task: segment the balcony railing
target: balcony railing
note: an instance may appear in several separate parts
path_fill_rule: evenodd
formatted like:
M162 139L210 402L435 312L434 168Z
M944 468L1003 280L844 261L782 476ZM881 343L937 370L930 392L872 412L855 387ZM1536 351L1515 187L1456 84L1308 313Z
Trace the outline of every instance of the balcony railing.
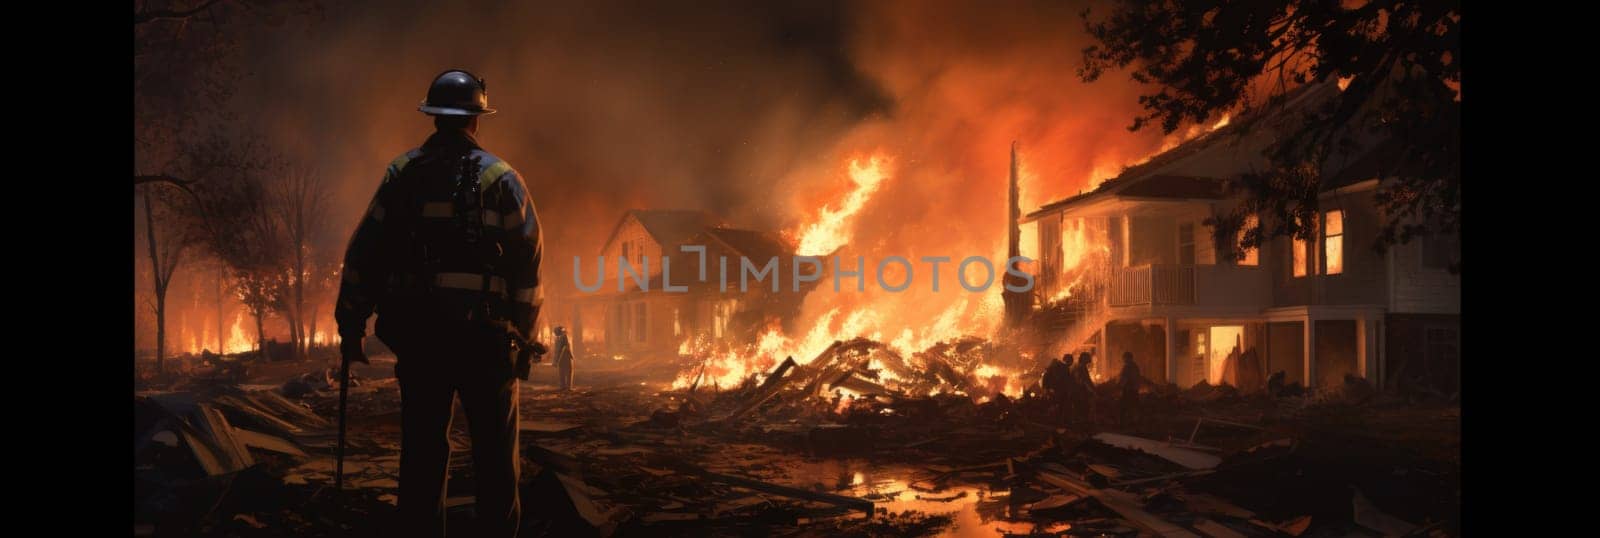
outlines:
M1270 301L1270 280L1261 268L1252 266L1153 264L1110 269L1107 303L1112 306L1156 305L1189 305L1243 307L1266 307Z
M1114 268L1112 272L1108 301L1111 306L1154 305L1186 305L1195 303L1195 265L1153 264L1133 267Z

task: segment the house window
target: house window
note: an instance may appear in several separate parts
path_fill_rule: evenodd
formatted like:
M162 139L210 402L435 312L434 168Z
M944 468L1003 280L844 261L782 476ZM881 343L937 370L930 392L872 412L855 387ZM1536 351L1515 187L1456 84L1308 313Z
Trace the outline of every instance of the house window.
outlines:
M674 337L682 336L682 328L681 309L674 306L673 311Z
M1195 247L1195 230L1194 223L1180 223L1178 233L1178 258L1179 265L1194 265L1196 256Z
M1307 255L1309 250L1307 241L1295 239L1291 242L1293 243L1291 264L1294 277L1304 277L1307 273L1306 269L1308 265Z
M1238 261L1238 265L1245 266L1255 266L1259 265L1259 247L1247 247L1243 246L1244 237L1246 233L1259 227L1259 219L1255 214L1247 215L1242 226L1237 234L1236 240L1243 251L1243 257Z
M1340 274L1343 270L1343 257L1342 253L1343 241L1343 210L1333 210L1325 213L1324 219L1323 258L1325 262L1325 274Z
M630 255L630 241L623 241L621 245L621 258L627 260L631 263L632 259Z
M646 305L642 302L634 304L634 322L633 326L634 332L634 340L637 342L645 342L647 333L646 318Z
M1313 258L1314 252L1313 247L1318 227L1317 214L1312 214L1310 223L1305 225L1310 229L1311 239L1303 240L1291 239L1293 244L1292 255L1293 277L1302 277L1314 273L1317 265Z

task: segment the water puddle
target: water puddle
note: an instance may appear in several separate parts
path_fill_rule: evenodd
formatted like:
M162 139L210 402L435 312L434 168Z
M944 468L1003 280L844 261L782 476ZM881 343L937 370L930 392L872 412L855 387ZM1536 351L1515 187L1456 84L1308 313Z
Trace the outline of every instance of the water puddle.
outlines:
M986 537L1005 534L1059 533L1072 527L1066 522L1042 524L1020 517L1011 506L1008 489L980 483L964 483L952 480L941 486L930 481L938 474L933 471L900 464L878 464L857 460L820 460L796 462L789 471L794 483L819 483L835 493L853 496L873 501L877 507L892 514L913 511L929 514L946 515L952 517L952 525L944 529L943 536L966 537Z

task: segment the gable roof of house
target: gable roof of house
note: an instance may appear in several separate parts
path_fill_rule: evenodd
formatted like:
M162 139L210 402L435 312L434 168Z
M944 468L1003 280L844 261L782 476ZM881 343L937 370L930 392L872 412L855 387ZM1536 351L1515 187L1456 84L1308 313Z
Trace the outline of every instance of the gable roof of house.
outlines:
M705 234L725 245L739 255L755 260L762 260L774 257L784 258L794 255L795 246L777 233L724 227L716 227L705 230Z
M705 261L706 268L702 268L700 256L676 251L667 252L650 269L644 277L652 289L659 289L666 283L665 276L666 264L671 263L672 283L676 286L686 286L690 292L704 291L719 288L722 284L718 279L719 270L727 271L724 277L738 283L744 258L757 267L764 267L767 259L778 258L777 275L768 278L788 279L792 269L795 246L778 233L713 225L700 228L693 233L665 245L684 244L695 244L712 247ZM656 224L672 224L667 233L680 232L694 217L677 215L668 219L654 219ZM719 263L711 252L720 252L726 248L725 256L731 254L725 269L718 269ZM631 294L640 292L634 280L623 280L624 293ZM699 280L694 275L707 274L708 280Z
M652 209L633 209L625 212L602 245L602 251L611 245L622 226L630 216L638 220L647 233L661 246L666 247L681 243L703 230L720 224L719 219L710 213L702 210Z
M1294 112L1318 105L1339 93L1333 80L1301 87L1289 93L1279 105L1254 111L1229 124L1156 155L1144 162L1127 168L1115 177L1105 181L1092 190L1045 204L1024 216L1023 221L1029 221L1049 213L1090 200L1112 196L1142 198L1198 199L1219 199L1225 196L1224 188L1228 177L1266 164L1261 152L1270 143L1283 122L1296 120Z

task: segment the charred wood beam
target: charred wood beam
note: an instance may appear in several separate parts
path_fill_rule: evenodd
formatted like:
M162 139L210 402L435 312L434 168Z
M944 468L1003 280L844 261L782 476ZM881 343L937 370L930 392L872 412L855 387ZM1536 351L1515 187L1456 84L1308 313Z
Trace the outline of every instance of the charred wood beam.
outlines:
M787 373L796 368L797 364L791 356L786 358L756 391L754 395L744 404L721 421L727 424L737 420L760 406L778 394L783 387L787 385L789 380L798 376L791 376L785 377Z
M716 473L697 468L688 468L692 473L709 480L771 494L846 507L864 512L870 518L875 510L873 502L863 499L807 490L775 484L738 476Z
M1117 513L1125 519L1157 535L1172 538L1199 538L1199 535L1142 509L1138 505L1138 496L1119 490L1100 490L1063 475L1043 471L1039 471L1034 475L1041 481L1076 494L1093 497L1103 505Z

